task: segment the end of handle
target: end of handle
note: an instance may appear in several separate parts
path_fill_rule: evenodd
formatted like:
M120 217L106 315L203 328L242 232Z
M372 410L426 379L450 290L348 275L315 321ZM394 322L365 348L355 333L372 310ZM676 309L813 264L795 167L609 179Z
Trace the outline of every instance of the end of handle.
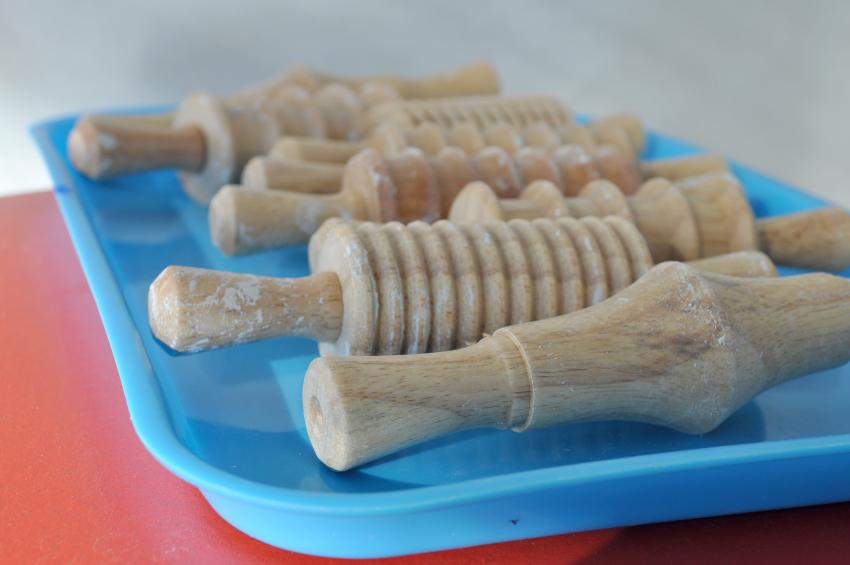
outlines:
M524 364L514 345L505 338L493 336L465 349L440 353L395 356L323 357L312 361L305 376L302 399L308 434L315 453L323 463L337 471L344 471L412 445L454 432L475 427L507 427L521 424L527 414L527 390L520 392L527 381Z
M104 137L99 135L98 128L93 117L85 116L79 119L70 133L68 139L68 153L71 161L75 168L89 178L97 180L108 176L110 162L103 155L103 142L108 140Z
M280 336L306 336L326 340L335 339L339 333L342 321L342 306L341 291L338 279L333 273L321 273L298 279L275 278L180 266L168 266L151 284L148 295L148 310L150 327L157 338L172 349L182 352L195 352Z
M823 208L823 209L758 220L756 224L758 232L760 248L778 263L795 267L836 272L850 268L850 214L843 209L835 208Z

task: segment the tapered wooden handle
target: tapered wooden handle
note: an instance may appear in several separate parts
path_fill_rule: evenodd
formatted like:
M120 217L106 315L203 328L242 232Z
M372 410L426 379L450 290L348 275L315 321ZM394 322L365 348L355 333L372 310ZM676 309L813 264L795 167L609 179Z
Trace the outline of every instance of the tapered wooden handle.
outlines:
M483 61L477 61L450 71L415 80L386 77L378 77L378 81L391 84L403 98L409 99L463 96L494 95L500 93L500 86L498 73L490 63Z
M186 267L170 266L159 275L149 292L149 308L154 335L177 351L194 352L268 338L298 335L308 336L326 342L334 342L340 337L342 320L340 278L336 272L320 272L302 279L282 279ZM777 277L776 268L767 256L751 250L688 263L696 268L705 271L743 277ZM411 294L410 314L403 324L405 330L416 336L416 327L428 324L432 317L439 320L435 325L441 334L452 332L455 321L426 302L415 303L415 295L423 290L413 286L404 288L402 292ZM359 301L347 302L347 314L367 313L377 301L392 299L393 291L384 289ZM316 254L321 253L321 238L327 237L327 230L310 240ZM499 296L482 297L488 308L498 308ZM346 247L349 256L355 255L351 242L333 241L335 247ZM532 293L520 287L515 295L518 300L528 300ZM362 275L368 278L380 278L381 269ZM370 331L368 327L358 327L354 330L362 336ZM400 267L405 263L401 264L385 263L384 268ZM482 260L485 270L493 267ZM565 250L556 248L555 253L563 254ZM541 313L534 318L548 315Z
M90 178L99 179L146 170L165 168L176 168L189 171L197 171L203 167L205 158L205 141L202 131L195 127L170 128L171 116L131 117L113 116L86 116L79 119L68 138L68 150L71 161L76 168Z
M226 254L233 255L252 252L270 248L307 242L324 221L332 217L356 218L365 219L346 193L325 195L319 194L304 194L291 192L254 190L236 185L226 185L211 200L209 210L209 228L214 243Z
M344 174L344 166L330 163L315 163L276 157L254 157L246 164L242 174L242 184L247 187L259 190L274 190L306 193L325 194L338 192L341 187Z
M366 142L357 142L334 140L327 140L290 136L285 136L278 140L269 152L269 156L295 160L344 164L359 151L369 146Z
M678 180L690 177L716 172L729 171L728 163L721 156L710 154L703 154L643 161L639 165L644 178L660 177L670 180Z
M689 261L687 264L701 271L737 277L755 278L760 277L775 277L779 275L777 269L771 258L759 251L740 251L707 258Z
M183 352L197 351L256 340L273 335L306 336L325 341L334 341L339 334L342 323L342 292L336 275L332 273L319 273L299 279L263 277L180 266L170 266L161 273L150 286L148 297L149 322L154 335L171 348Z
M850 281L823 273L778 279L746 279L701 273L681 263L663 263L616 296L590 308L556 318L504 328L473 346L452 352L409 356L321 358L311 364L304 380L303 399L309 437L318 457L333 469L344 470L425 440L468 427L493 426L518 430L588 420L631 420L658 424L689 433L707 433L760 391L797 376L839 365L850 359Z
M758 232L760 248L780 264L816 270L835 271L842 271L850 267L850 214L840 208L826 208L817 210L758 220L756 226Z

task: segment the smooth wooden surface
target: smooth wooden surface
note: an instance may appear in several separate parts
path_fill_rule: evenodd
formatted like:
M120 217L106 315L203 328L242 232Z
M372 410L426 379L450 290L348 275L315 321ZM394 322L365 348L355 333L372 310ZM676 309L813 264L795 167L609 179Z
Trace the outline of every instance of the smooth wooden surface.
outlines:
M547 318L591 306L626 288L654 264L647 244L633 224L617 216L599 217L523 220L464 225L443 221L430 225L420 222L378 224L329 219L311 239L309 250L313 275L300 279L281 279L176 266L166 268L151 285L148 296L150 323L154 335L174 350L192 352L276 336L303 335L320 340L322 354L411 354L452 349L468 345L506 325ZM776 276L775 267L763 253L751 252L720 256L698 266L706 270L742 276Z
M175 168L189 170L200 170L204 163L204 135L198 128L193 127L176 130L171 128L171 116L167 115L163 120L161 116L139 118L103 116L85 116L78 121L67 140L70 159L81 172L92 178L101 178L158 168Z
M821 273L794 277L745 279L700 272L684 264L670 262L659 265L615 297L573 314L500 329L474 346L456 351L403 357L325 357L313 361L304 379L303 402L310 440L318 457L333 469L346 470L402 448L461 429L485 426L524 430L537 427L594 420L630 420L666 426L682 432L698 434L712 430L759 392L792 378L840 365L850 360L850 280Z
M339 191L343 181L345 168L320 162L312 162L295 159L275 157L271 158L257 156L248 161L243 169L241 177L241 184L248 188L259 190L269 189L311 194L325 194Z
M458 68L419 79L409 79L394 75L380 75L359 80L364 81L386 83L392 86L402 98L410 99L435 98L453 96L465 96L498 94L501 88L498 72L492 64L486 61L477 61Z
M51 193L43 193L0 199L0 263L17 265L15 277L0 277L0 295L16 298L0 301L0 360L4 394L0 395L1 414L0 501L0 559L3 563L120 561L131 563L196 561L206 563L348 563L352 561L317 558L279 550L248 537L221 520L196 489L173 476L149 455L132 429L112 356L95 306ZM431 564L445 563L508 564L531 560L540 563L643 563L658 559L674 562L715 562L748 561L841 563L850 548L850 503L578 533L385 560L380 563Z
M837 208L827 208L819 210L759 220L757 224L760 247L778 262L804 268L839 271L847 268L850 263L850 215L845 210Z

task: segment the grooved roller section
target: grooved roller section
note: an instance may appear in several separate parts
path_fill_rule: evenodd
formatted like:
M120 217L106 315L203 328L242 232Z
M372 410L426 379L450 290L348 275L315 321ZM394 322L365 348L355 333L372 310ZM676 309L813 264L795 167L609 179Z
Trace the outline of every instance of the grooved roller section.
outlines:
M310 248L311 264L345 275L368 264L368 272L361 274L371 281L371 299L366 299L359 288L358 303L345 303L343 330L336 344L323 343L322 353L381 354L418 353L453 349L471 344L500 327L561 315L599 302L631 283L653 265L644 239L632 224L619 217L574 219L569 217L462 225L442 220L430 226L420 221L406 226L399 223L379 224L368 222L356 224L339 220L320 232ZM359 263L354 270L339 250L346 248ZM368 324L346 323L349 315ZM326 247L334 258L326 257ZM361 335L367 331L374 339Z
M372 123L377 123L386 119L410 126L418 126L424 123L434 123L444 128L448 128L462 122L470 122L482 129L495 123L504 123L519 128L524 128L534 123L541 122L555 126L571 124L573 120L573 114L563 103L552 97L540 96L538 97L507 98L501 97L478 97L447 99L436 101L408 101L387 103L373 109L371 113Z

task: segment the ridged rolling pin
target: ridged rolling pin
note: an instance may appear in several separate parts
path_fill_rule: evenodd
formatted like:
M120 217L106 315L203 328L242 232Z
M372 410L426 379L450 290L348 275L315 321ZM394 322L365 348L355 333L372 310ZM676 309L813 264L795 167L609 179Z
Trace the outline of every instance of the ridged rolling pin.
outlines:
M439 123L429 122L410 128L401 127L395 122L382 123L361 141L322 140L285 136L273 146L270 156L305 161L343 164L361 149L374 148L384 156L391 156L408 147L418 147L429 155L435 155L446 146L457 146L469 154L473 154L488 146L498 146L512 154L524 147L540 147L554 150L564 144L579 144L590 152L599 144L611 144L617 146L624 154L637 156L641 153L645 144L645 134L642 123L634 114L622 113L601 118L586 125L575 123L564 125L552 125L544 121L538 121L521 128L502 122L489 122L483 127L472 121L453 123L448 127L443 127Z
M419 144L427 147L425 154L438 153L448 146L435 141L442 138L441 131L478 132L482 127L498 131L517 127L511 124L546 124L555 128L582 127L575 125L572 111L556 98L545 96L525 96L521 97L481 97L450 99L434 101L407 101L393 105L393 114L401 117L380 124L371 136L371 142L362 144L349 144L337 163L307 160L291 154L290 145L286 138L281 139L270 150L268 155L258 156L247 163L242 176L242 183L250 188L285 190L303 192L336 192L339 188L339 181L334 182L328 173L335 170L338 178L342 177L345 163L359 151L368 148L376 149L382 155L391 157L410 146L400 142L394 137L406 129L423 133ZM403 110L408 107L414 107L418 126L403 126L398 123L412 118ZM317 178L308 180L306 185L292 180L293 167L301 181L308 179L308 171L315 170ZM324 146L312 144L321 151L338 151L338 147L328 144ZM328 178L328 184L320 185L319 178ZM613 125L607 129L616 130L619 126ZM428 111L422 111L423 105Z
M342 190L332 194L311 194L288 191L252 190L235 185L226 186L210 201L209 222L212 239L221 250L228 254L249 253L273 247L303 242L328 218L337 216L361 220L410 222L416 220L429 222L446 216L457 193L473 180L483 180L498 191L500 197L516 197L524 186L534 180L550 180L566 194L575 194L601 171L603 175L619 186L631 185L638 174L636 168L612 146L603 146L594 158L577 146L564 146L551 155L538 148L525 148L512 157L500 148L489 147L470 157L454 146L445 148L436 156L428 157L418 148L407 148L393 157L384 159L373 149L363 150L347 163L342 172ZM328 167L324 164L307 165L294 162L286 174L289 182L302 182L306 188L316 176L316 170L304 172L303 167Z
M197 351L276 336L308 336L319 340L322 354L393 354L448 350L470 344L502 326L554 316L595 304L629 285L653 265L646 243L633 225L619 217L572 219L574 218L526 220L459 226L443 220L432 225L416 222L409 225L363 223L329 220L310 242L311 276L298 279L271 278L183 267L167 267L151 285L148 298L150 324L155 336L176 351ZM694 263L699 268L745 276L775 276L775 266L761 253L740 253Z
M419 79L405 79L397 76L343 77L320 73L303 66L295 66L276 79L218 99L225 105L231 104L240 107L255 107L276 96L281 90L294 85L312 94L329 84L342 84L356 91L368 101L375 103L399 98L426 98L448 96L494 95L499 93L499 78L494 68L486 62L475 62L450 71ZM111 175L140 170L135 162L122 158L117 149L128 145L134 147L148 137L148 147L157 142L174 142L173 138L165 136L157 141L156 130L170 128L174 120L174 114L164 114L137 116L93 115L82 117L72 131L69 143L72 161L78 169L93 178L104 178ZM319 105L337 101L332 95L318 96ZM296 130L285 132L290 135L301 135Z
M534 181L516 198L499 199L493 189L481 182L471 183L458 194L449 213L449 220L460 223L569 216L619 216L635 224L646 239L654 261L683 261L737 251L761 249L779 264L823 271L842 271L850 266L850 214L839 208L828 208L756 220L738 179L730 173L711 173L674 182L659 178L646 181L634 195L626 196L609 181L592 181L575 197L564 197L556 187L547 181Z
M473 156L491 147L500 148L508 154L528 161L533 154L542 163L546 157L552 160L573 163L572 176L562 178L554 171L546 171L553 181L570 194L591 180L605 177L613 181L627 194L634 193L641 181L656 175L675 180L710 172L728 170L728 163L718 155L704 154L644 161L638 160L628 141L618 144L588 141L573 137L574 142L554 147L523 146L511 141L509 136L488 135L486 139L493 143L484 147L477 143L462 147L439 143L423 142L393 149L382 148L374 149L388 160L408 147L417 147L434 160L449 147L453 151ZM243 172L241 183L249 188L283 190L294 192L329 193L338 191L345 169L343 164L299 159L289 155L285 138L274 145L267 156L256 156L248 162ZM505 124L493 124L486 131L499 132L512 128ZM425 124L417 129L437 133L440 127L435 124ZM612 124L607 131L619 131L624 138L627 134ZM459 129L464 130L473 127L468 124L459 124ZM553 165L542 164L537 167L553 169ZM573 125L567 127L582 128L586 126Z
M842 365L850 359L850 280L826 274L747 279L701 272L682 263L665 262L613 298L584 310L550 319L503 328L473 346L456 351L412 356L358 357L325 357L312 361L303 384L303 405L309 438L319 459L334 470L346 470L410 446L463 429L483 427L510 428L518 432L541 427L597 420L629 420L660 425L693 435L710 432L761 391L796 377Z
M688 260L736 251L761 249L779 264L816 270L841 271L850 266L850 214L840 208L828 208L756 220L737 177L723 171L673 182L659 178L645 182L634 195L626 196L609 181L594 181L585 186L576 197L564 197L557 187L547 181L534 181L516 199L499 199L493 189L481 182L470 183L456 198L448 216L450 220L459 223L469 223L517 218L602 216L615 215L634 223L645 237L655 261Z
M305 130L312 136L321 137L339 127L336 133L356 137L365 132L366 102L343 85L331 84L322 88L314 100L300 87L285 87L261 103L248 106L221 103L212 96L201 94L190 96L180 105L171 130L155 130L126 137L112 144L109 157L92 165L100 168L105 162L112 172L168 167L178 168L184 188L197 202L206 203L225 184L235 181L250 158L268 153L275 140L288 131ZM505 120L522 120L524 113L533 113L535 120L543 112L553 120L571 120L572 112L554 97L484 97L439 99L429 102L435 113L440 111L462 120L481 110ZM73 160L85 143L73 134L69 138L69 151ZM396 107L401 108L414 102L404 102ZM327 98L327 103L322 103L323 96Z

